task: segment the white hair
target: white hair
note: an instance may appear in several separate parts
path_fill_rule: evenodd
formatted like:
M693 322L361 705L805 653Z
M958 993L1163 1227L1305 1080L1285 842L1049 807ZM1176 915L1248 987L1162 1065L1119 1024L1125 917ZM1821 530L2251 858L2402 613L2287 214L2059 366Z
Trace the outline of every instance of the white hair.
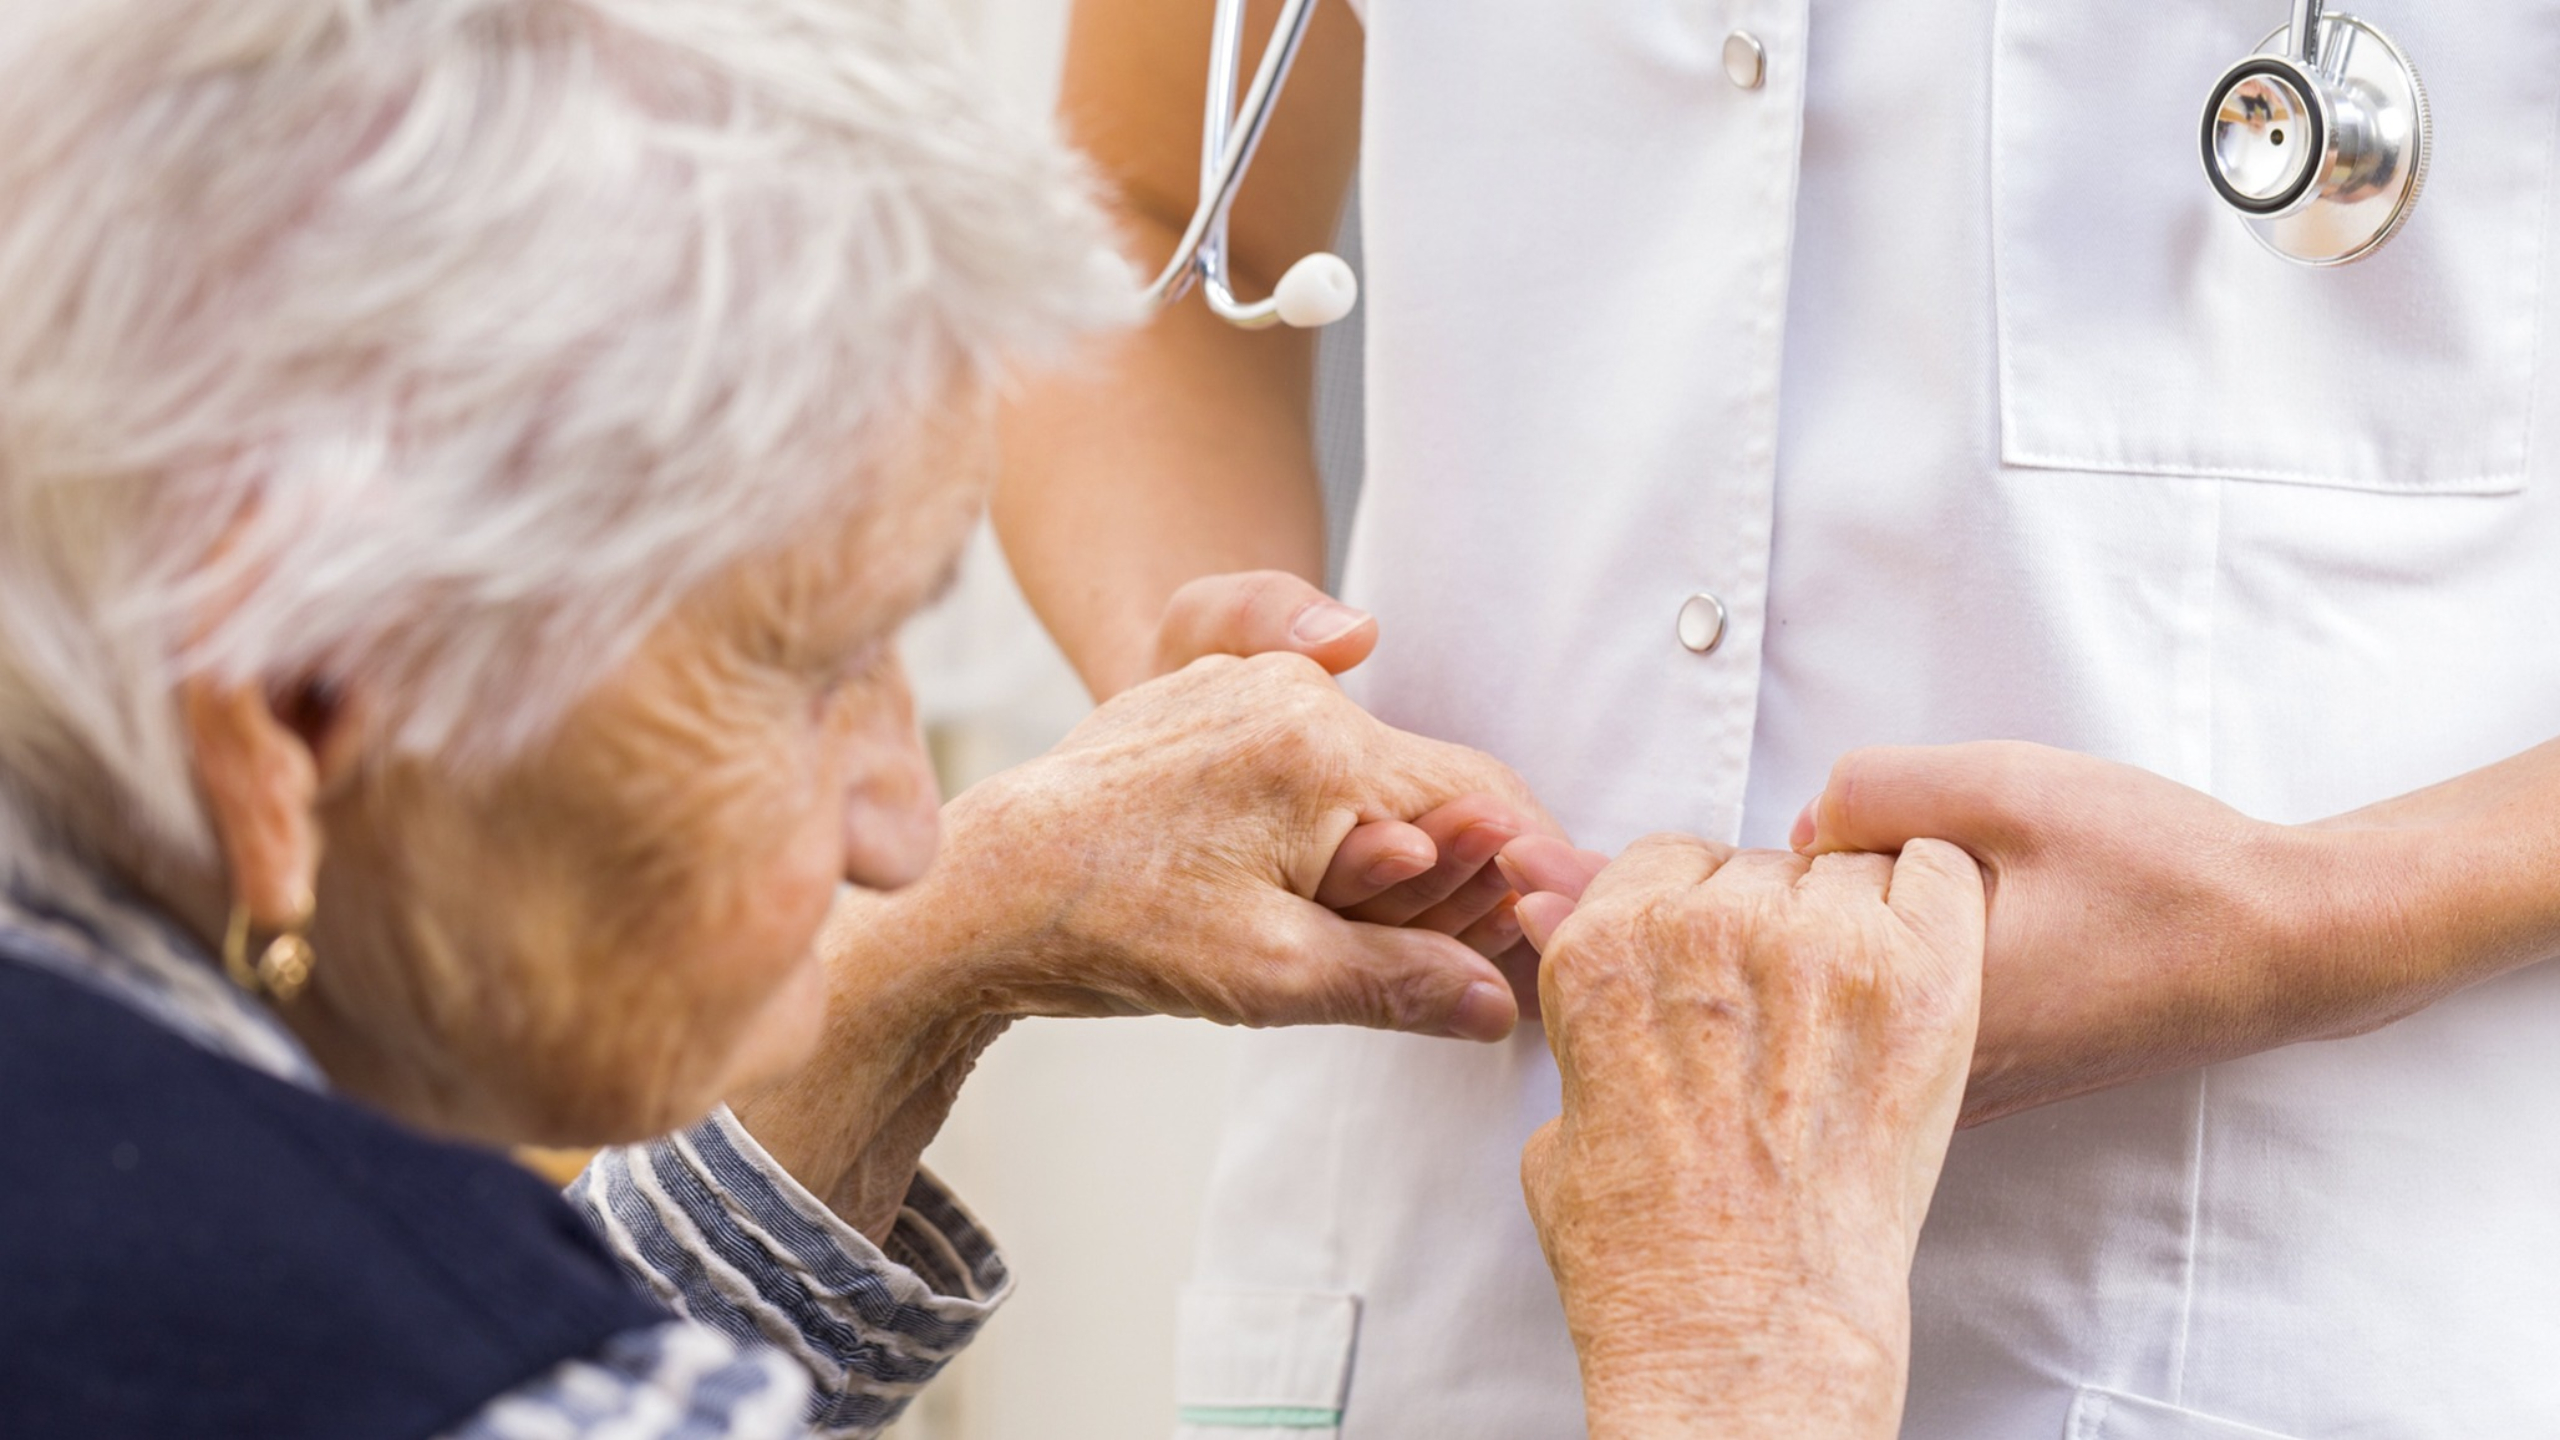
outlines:
M0 794L53 832L100 815L155 854L202 863L210 855L172 692L190 674L283 685L296 677L360 678L386 702L384 741L405 752L499 759L536 740L685 594L863 496L865 470L961 381L1131 315L1135 293L1077 163L1042 118L1008 111L923 0L50 0L0 6Z

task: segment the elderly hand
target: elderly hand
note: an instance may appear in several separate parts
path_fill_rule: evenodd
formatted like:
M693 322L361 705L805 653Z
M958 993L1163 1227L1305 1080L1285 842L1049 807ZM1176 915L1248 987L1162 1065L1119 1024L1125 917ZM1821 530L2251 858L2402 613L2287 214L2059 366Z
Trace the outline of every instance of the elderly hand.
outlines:
M1895 1431L1908 1355L1907 1267L1954 1124L1979 998L1984 899L1976 867L1951 845L1915 841L1899 858L1743 853L1700 841L1663 836L1640 842L1598 876L1550 936L1542 920L1568 907L1553 893L1524 900L1531 932L1547 940L1542 982L1548 1035L1563 1078L1563 1114L1532 1138L1523 1159L1524 1186L1578 1346L1594 1440L1664 1435L1886 1437Z
M1337 914L1340 851L1358 830L1474 811L1546 821L1518 779L1488 756L1391 730L1348 700L1317 665L1291 655L1211 657L1113 699L1048 756L960 797L951 810L954 867L985 863L1042 897L1027 941L1011 950L998 984L1022 1014L1170 1013L1244 1024L1353 1023L1488 1039L1507 1033L1518 1017L1502 974L1438 926L1390 928L1406 915L1375 914L1375 924ZM1008 837L999 852L973 861L969 834ZM1494 839L1477 863L1490 871Z
M1526 1016L1535 1018L1536 952L1524 942L1512 910L1513 888L1492 862L1505 844L1519 835L1560 833L1534 805L1516 805L1497 795L1472 795L1422 815L1364 823L1345 837L1315 898L1355 920L1428 929L1456 936L1503 967ZM1380 638L1376 619L1282 570L1204 576L1174 594L1159 625L1155 651L1157 674L1170 673L1210 655L1298 654L1338 676L1368 659Z
M1430 817L1479 795L1528 817L1540 812L1515 776L1483 754L1393 731L1348 701L1319 666L1292 655L1208 658L1110 700L1051 754L981 784L946 806L944 853L921 883L889 895L848 891L829 926L829 1038L814 1065L736 1108L764 1145L842 1214L876 1235L892 1220L914 1165L979 1051L1014 1017L1175 1014L1250 1026L1343 1022L1488 1041L1510 1033L1518 1016L1510 986L1494 964L1445 932L1353 921L1318 901L1346 837L1361 827Z
M2373 962L2366 945L2319 925L2319 912L2386 887L2320 854L2309 833L2253 820L2201 793L2135 768L2031 744L1999 742L1940 747L1868 749L1847 755L1797 825L1792 843L1807 854L1894 850L1921 834L1960 844L1983 865L1991 895L1985 1005L1964 1117L1967 1125L2090 1091L2306 1039L2368 1030L2437 999L2440 988L2410 984L2405 965Z

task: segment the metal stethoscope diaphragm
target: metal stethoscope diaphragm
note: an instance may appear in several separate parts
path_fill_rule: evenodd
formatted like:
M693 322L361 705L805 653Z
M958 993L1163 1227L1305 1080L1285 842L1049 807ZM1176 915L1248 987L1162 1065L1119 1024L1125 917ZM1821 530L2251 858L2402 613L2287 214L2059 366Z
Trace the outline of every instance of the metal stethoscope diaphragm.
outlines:
M2293 0L2292 23L2222 75L2203 113L2201 136L2203 165L2214 188L2262 244L2280 257L2311 266L2335 266L2368 257L2388 242L2408 219L2425 185L2431 139L2431 117L2423 84L2407 56L2384 33L2354 16L2325 15L2322 0Z

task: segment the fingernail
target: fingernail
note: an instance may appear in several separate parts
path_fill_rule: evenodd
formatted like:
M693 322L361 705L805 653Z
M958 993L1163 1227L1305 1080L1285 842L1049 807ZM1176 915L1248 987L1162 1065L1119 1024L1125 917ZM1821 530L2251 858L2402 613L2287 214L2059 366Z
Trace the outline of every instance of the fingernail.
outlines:
M1800 852L1809 848L1815 841L1818 828L1816 817L1820 801L1819 797L1808 803L1794 823L1790 837L1790 848Z
M1299 613L1292 625L1292 637L1301 644L1324 645L1345 637L1371 618L1367 613L1330 599L1311 604Z
M1431 869L1434 862L1431 858L1408 854L1391 854L1373 863L1363 875L1364 884L1383 889L1414 878Z
M1524 875L1512 859L1505 853L1496 855L1495 863L1499 872L1516 895L1530 894L1530 888Z
M1516 1024L1517 1014L1515 1002L1507 988L1484 982L1477 982L1468 988L1453 1011L1447 1031L1452 1037L1483 1042L1499 1040L1508 1035Z

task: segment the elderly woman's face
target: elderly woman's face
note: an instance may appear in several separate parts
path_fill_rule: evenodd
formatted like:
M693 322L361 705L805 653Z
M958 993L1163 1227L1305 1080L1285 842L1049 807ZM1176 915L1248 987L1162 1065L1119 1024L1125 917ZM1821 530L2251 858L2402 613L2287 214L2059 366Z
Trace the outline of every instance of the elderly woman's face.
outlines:
M325 803L318 978L291 1018L340 1083L415 1119L492 1140L597 1143L661 1132L807 1057L823 1020L825 986L813 943L839 880L885 889L913 881L932 858L939 800L891 637L947 573L984 498L985 440L953 426L880 481L866 514L715 584L661 626L638 654L575 710L555 738L490 782L463 786L427 767L399 766Z

